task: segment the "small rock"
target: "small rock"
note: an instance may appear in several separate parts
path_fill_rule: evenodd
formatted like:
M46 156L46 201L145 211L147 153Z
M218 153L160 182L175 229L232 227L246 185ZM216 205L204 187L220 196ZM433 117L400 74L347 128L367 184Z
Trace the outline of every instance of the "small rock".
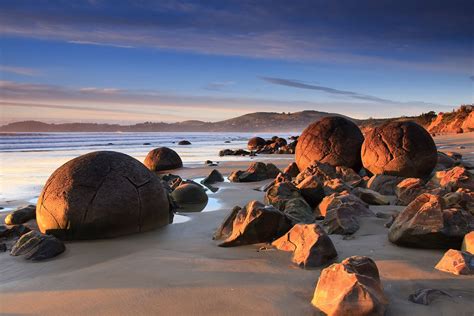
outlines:
M295 178L300 172L296 163L295 162L291 162L284 170L283 173L284 173L288 175L292 178Z
M312 209L306 202L303 198L294 198L286 201L283 212L290 220L294 224L302 223L309 224L315 222L315 217Z
M375 191L358 187L351 191L351 193L358 197L363 201L369 204L370 205L389 205L390 203L390 199L386 196L379 193Z
M20 208L7 215L5 219L5 224L8 225L17 225L22 224L28 222L28 221L36 218L36 205L29 205L29 206L22 208Z
M187 140L182 140L178 142L178 145L192 145L190 144L192 143Z
M387 175L383 175L379 174L381 175L375 175L370 178L367 184L367 188L378 192L381 194L386 195L395 195L395 187L405 178L395 176Z
M327 263L337 256L336 250L331 240L323 229L318 224L296 224L289 232L272 243L277 249L285 251L293 251L293 256L292 261L303 268L314 267L318 267Z
M208 176L201 181L202 184L212 184L218 182L222 182L224 181L224 177L222 175L218 170L215 169L211 171L211 172Z
M474 274L474 255L469 253L453 249L449 249L435 267L435 269L457 275L470 275Z
M447 296L452 297L450 294L444 291L436 289L418 289L414 294L410 294L408 298L408 300L417 304L428 305L436 298L442 295L446 295Z
M457 166L449 170L438 172L436 176L439 180L439 184L443 187L451 191L455 191L460 188L466 189L474 191L474 175L465 168L463 167Z
M321 202L318 207L319 214L322 216L326 216L327 212L332 208L336 208L343 205L351 208L353 215L358 216L374 216L374 213L369 209L369 205L356 196L347 192L345 192L340 194L336 193L325 197Z
M25 255L25 259L35 261L39 261L49 259L55 257L65 251L65 246L63 242L55 237L51 235L45 235L40 233L36 231L31 231L28 233L23 235L14 245L11 251L11 255L14 256Z
M295 198L300 198L302 197L299 191L292 183L286 182L277 182L266 191L265 199L265 203L270 204L274 206L280 210L283 210L285 205L288 200Z
M250 165L246 171L240 171L242 170L235 171L231 173L228 178L231 182L255 182L262 181L268 179L275 178L281 171L274 165L270 163L266 164L261 162L255 162Z
M312 207L316 207L322 200L325 196L324 188L322 184L317 176L308 176L301 182L297 186L301 194L308 204Z
M23 225L18 225L10 226L0 225L0 238L16 238L22 236L22 235L27 233L32 230L28 227Z
M323 224L326 228L329 234L350 235L356 232L360 228L359 224L350 207L344 205L338 206L340 207L330 209L327 213L323 221Z
M347 315L356 316L369 315L380 316L384 315L387 306L389 302L383 290L377 267L374 261L367 257L356 256L345 259L340 263L336 263L322 270L314 294L311 304L327 315L336 316L343 316Z
M272 206L266 206L257 201L251 201L242 209L238 210L233 221L232 228L232 233L218 246L225 247L229 247L266 242L270 242L281 236L289 230L290 226L284 214Z

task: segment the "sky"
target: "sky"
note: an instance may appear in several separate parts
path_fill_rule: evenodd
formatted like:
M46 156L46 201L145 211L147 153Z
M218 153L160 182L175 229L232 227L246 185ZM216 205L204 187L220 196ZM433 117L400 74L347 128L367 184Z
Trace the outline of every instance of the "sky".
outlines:
M391 1L371 0L346 1L226 0L190 1L166 0L156 1L94 0L84 1L0 0L0 124L26 120L38 120L46 122L106 122L127 124L146 121L169 122L189 120L218 121L251 112L289 112L313 110L343 114L357 118L415 115L433 110L437 112L450 111L460 105L473 103L474 87L473 26L474 2L462 0Z

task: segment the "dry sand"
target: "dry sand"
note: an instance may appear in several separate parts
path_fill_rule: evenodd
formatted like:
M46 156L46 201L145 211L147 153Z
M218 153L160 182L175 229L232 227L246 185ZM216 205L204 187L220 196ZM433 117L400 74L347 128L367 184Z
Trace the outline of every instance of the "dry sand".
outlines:
M321 269L304 270L292 265L289 253L273 250L257 251L263 245L255 245L221 249L212 238L213 232L234 205L244 205L252 199L263 200L263 193L252 190L267 182L243 184L221 183L219 191L211 196L221 203L218 211L189 214L192 220L151 232L114 239L67 243L67 250L61 256L47 262L33 263L4 253L0 255L0 314L92 315L147 315L151 314L170 315L309 315L318 314L310 303ZM386 218L363 219L361 228L352 239L343 240L342 236L330 235L339 254L337 261L353 255L365 255L374 259L379 268L384 288L390 301L386 315L474 315L474 276L456 276L438 271L433 268L445 251L403 248L392 245L387 239ZM436 137L436 142L451 147L444 149L459 151L470 157L474 157L473 133L461 135ZM407 296L420 288L435 288L451 293L453 297L441 297L428 306L419 305L409 302ZM211 167L184 168L176 173L188 178L203 177L211 171ZM232 170L245 168L249 162L222 163L218 168L225 176ZM402 208L395 206L373 207L378 212L389 213ZM276 162L281 167L288 165L288 160ZM465 150L455 148L463 143Z

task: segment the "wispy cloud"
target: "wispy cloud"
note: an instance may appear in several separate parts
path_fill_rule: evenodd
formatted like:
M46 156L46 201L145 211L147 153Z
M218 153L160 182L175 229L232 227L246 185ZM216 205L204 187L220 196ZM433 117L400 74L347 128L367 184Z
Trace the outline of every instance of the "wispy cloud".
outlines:
M11 66L5 65L0 65L0 72L12 73L14 74L28 76L36 76L40 74L40 72L38 70L30 68L22 67Z
M350 91L336 89L328 87L310 84L295 80L286 79L270 77L259 77L265 81L274 84L279 85L296 88L320 91L334 95L347 97L360 100L383 103L392 103L396 101L394 101L377 97L359 93Z
M102 46L106 46L122 48L134 48L134 46L129 45L125 45L110 43L105 43L89 41L79 40L71 40L67 42L73 44L85 45Z
M215 81L217 82L212 82L208 84L204 87L206 90L215 91L220 91L230 86L235 85L235 82L233 81Z

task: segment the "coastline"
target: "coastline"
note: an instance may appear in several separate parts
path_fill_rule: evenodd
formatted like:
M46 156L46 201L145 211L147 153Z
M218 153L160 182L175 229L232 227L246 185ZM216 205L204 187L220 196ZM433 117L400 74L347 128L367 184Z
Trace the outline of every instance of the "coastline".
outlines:
M192 220L150 232L112 239L75 242L68 242L66 252L54 260L40 263L32 263L6 253L0 254L0 314L25 314L72 315L186 314L255 315L269 314L276 315L315 314L310 303L321 269L303 270L293 265L287 252L272 250L258 251L262 244L229 248L220 248L211 236L235 204L242 206L252 199L263 201L264 193L253 190L269 181L252 183L220 183L215 185L221 189L212 195L220 204L217 211L186 214ZM456 276L437 271L433 267L444 254L443 250L412 249L395 246L388 241L384 218L366 218L361 220L361 228L349 239L344 240L342 235L329 235L339 253L336 262L353 255L365 255L374 259L379 269L383 286L390 302L386 315L450 315L455 310L457 315L471 315L474 308L474 276ZM225 177L233 170L246 168L251 161L227 161L216 167L194 165L171 172L182 177L192 179L206 176L213 168L218 169ZM474 162L474 140L464 134L435 137L435 141L446 151L462 152L466 160ZM420 288L442 289L454 296L437 299L427 306L412 303L406 298ZM371 206L372 210L388 214L403 207L390 205L386 206ZM283 169L290 161L278 155L266 159ZM1 221L7 212L1 212ZM466 148L456 149L463 144ZM255 161L265 157L258 156Z

